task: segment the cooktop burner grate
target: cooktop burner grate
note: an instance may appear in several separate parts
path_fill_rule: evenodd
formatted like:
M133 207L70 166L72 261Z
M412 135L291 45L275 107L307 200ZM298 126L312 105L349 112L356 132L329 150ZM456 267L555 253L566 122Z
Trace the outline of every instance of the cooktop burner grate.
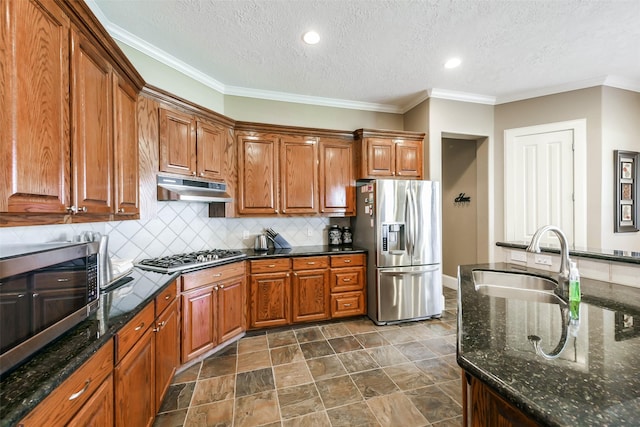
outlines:
M246 254L238 250L218 249L212 249L210 250L205 250L189 253L185 253L150 259L146 259L142 260L135 265L138 267L149 270L168 273L218 264L222 262L246 257Z

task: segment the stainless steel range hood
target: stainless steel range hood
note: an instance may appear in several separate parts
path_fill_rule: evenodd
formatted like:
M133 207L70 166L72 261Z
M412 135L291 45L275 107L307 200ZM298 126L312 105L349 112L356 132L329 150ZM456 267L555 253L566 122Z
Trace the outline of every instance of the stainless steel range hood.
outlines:
M226 183L188 179L157 175L157 201L187 201L213 203L227 203L233 201L232 197L226 192Z

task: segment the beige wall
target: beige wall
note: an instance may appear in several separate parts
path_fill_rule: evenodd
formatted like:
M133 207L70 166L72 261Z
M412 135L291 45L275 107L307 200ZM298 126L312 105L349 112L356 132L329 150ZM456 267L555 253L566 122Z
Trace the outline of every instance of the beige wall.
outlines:
M576 215L586 215L587 227L587 246L595 248L604 248L600 235L601 215L602 209L600 197L602 177L601 156L601 86L499 105L495 107L495 148L494 152L495 200L495 213L496 237L498 241L504 239L504 131L510 129L580 119L586 119L587 127L587 212L576 212Z
M219 92L204 84L199 82L172 68L123 43L118 42L119 46L147 83L167 91L173 94L220 113L224 115L224 96Z
M476 188L477 184L476 140L466 140L442 138L442 161L443 165L442 188L442 200L443 268L444 274L453 277L457 277L457 265L472 264L477 263L477 216L476 212L478 200ZM456 197L463 192L471 199L470 203L454 203Z
M429 100L427 99L416 106L404 114L403 118L404 122L404 130L419 132L423 132L427 134L426 139L428 142L429 126ZM430 175L429 164L430 154L428 144L423 147L423 172L425 179L429 179Z
M353 131L360 128L403 130L403 116L399 114L386 113L302 104L289 102L275 101L226 95L225 100L225 115L239 121L244 121L284 125Z
M620 150L640 152L640 93L608 87L602 87L602 134L601 165L602 172L601 189L601 234L602 248L635 251L640 251L640 232L628 233L613 233L614 215L614 181L613 150Z

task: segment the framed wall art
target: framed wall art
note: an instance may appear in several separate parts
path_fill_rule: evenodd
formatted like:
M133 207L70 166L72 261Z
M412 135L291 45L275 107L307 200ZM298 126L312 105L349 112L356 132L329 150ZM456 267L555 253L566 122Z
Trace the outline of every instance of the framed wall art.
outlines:
M614 232L635 232L640 230L638 204L640 201L640 152L614 150L614 216Z

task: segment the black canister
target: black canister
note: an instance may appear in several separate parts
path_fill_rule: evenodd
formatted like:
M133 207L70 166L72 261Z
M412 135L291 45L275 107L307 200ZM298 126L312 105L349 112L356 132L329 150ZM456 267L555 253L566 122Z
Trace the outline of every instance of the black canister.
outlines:
M342 244L342 233L338 225L332 225L328 230L328 244L331 246L338 246Z
M345 244L351 244L353 240L352 232L350 227L349 226L345 226L342 230L342 243Z

